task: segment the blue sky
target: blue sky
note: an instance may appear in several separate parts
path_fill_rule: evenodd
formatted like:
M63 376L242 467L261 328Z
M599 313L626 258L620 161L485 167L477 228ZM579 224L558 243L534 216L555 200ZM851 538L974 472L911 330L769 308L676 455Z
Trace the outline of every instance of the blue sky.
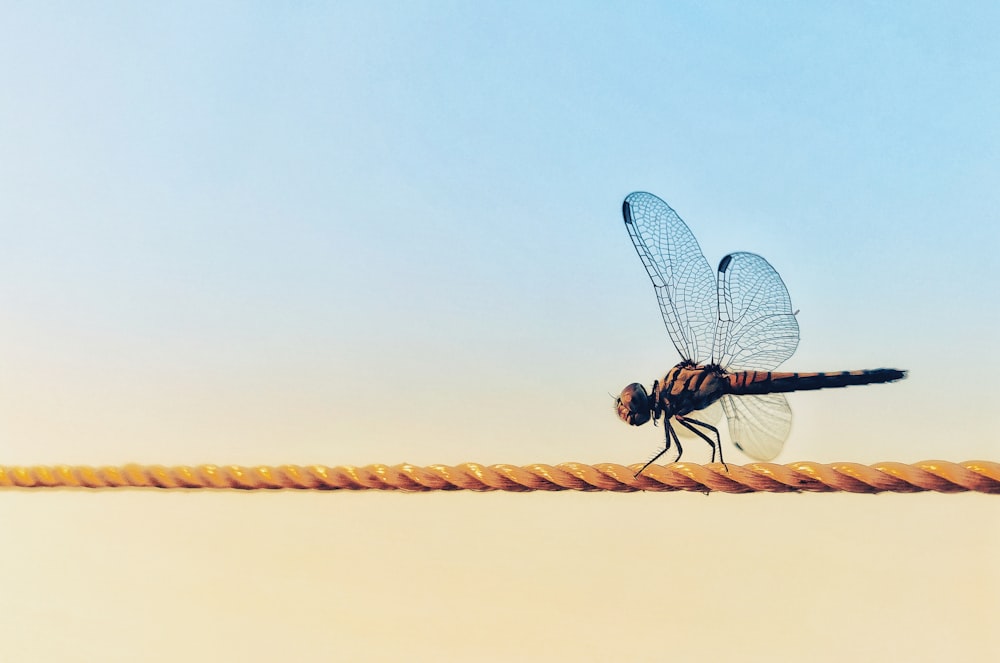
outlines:
M34 5L6 9L1 45L5 101L0 107L0 307L3 311L0 439L18 462L202 461L279 462L640 461L656 447L659 432L625 429L613 418L607 394L636 379L649 383L676 362L648 283L619 219L621 198L634 189L650 190L670 202L689 223L711 264L733 249L763 253L781 273L800 312L802 342L790 370L834 370L894 366L913 371L905 384L792 397L797 422L783 460L988 455L996 450L986 376L1000 367L994 350L998 193L998 10L987 2L954 8L915 2L904 11L871 2L810 8L796 3L465 4L461 3L244 5L192 3L166 6Z

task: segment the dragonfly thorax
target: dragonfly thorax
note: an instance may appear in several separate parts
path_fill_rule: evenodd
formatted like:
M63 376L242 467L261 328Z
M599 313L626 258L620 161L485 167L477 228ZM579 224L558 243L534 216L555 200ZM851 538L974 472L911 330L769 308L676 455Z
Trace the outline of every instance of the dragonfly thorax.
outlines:
M640 383L633 383L625 387L616 401L616 407L619 418L630 425L639 426L652 419L657 420L662 416L668 419L676 415L685 415L706 407L728 392L728 382L723 371L716 366L698 366L688 362L682 362L673 368L660 380L654 381L650 395Z
M704 408L717 400L730 389L724 371L715 365L701 366L685 361L675 366L660 380L654 383L651 406L657 419L661 414L666 418L678 415L682 416Z

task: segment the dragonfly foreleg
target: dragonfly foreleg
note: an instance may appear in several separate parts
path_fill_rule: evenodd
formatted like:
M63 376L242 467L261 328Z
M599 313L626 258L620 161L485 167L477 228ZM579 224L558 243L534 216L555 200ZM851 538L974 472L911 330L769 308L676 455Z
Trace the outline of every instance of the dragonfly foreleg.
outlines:
M716 449L718 450L719 460L724 466L728 473L728 467L723 459L722 452L721 438L718 429L714 426L701 421L676 415L675 419L689 430L697 435L706 441L712 449L712 463L715 459ZM701 431L696 429L692 424L700 426L713 432L716 438L715 443L706 435Z
M670 449L671 443L671 436L678 449L678 455L674 462L679 460L683 452L679 438L673 429L668 419L664 419L665 436L666 440L664 449L645 464L634 476L634 478L638 477L646 468L666 453Z
M660 404L658 393L659 393L659 380L654 380L650 394L653 402L651 412L653 423L655 427L662 411ZM667 436L667 441L666 448L669 449L670 443L670 438L668 433Z

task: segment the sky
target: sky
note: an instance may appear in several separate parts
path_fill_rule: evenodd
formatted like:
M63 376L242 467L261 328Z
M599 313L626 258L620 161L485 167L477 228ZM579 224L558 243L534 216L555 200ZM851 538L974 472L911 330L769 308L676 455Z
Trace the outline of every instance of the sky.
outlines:
M1000 159L1000 10L991 3L838 3L826 7L788 2L552 3L92 3L50 2L0 7L0 246L0 464L234 463L642 463L656 453L662 429L624 427L613 414L613 397L627 382L651 383L679 360L621 219L621 201L631 190L650 190L671 204L692 229L711 265L733 250L762 253L782 275L798 313L802 341L787 370L908 369L905 382L789 396L795 422L779 462L1000 459L990 377L1000 369L995 349ZM496 623L507 637L582 636L594 629L585 618L545 621L579 579L632 563L624 591L644 594L624 616L643 615L620 633L636 644L656 642L654 589L714 587L740 574L716 529L736 528L773 579L788 567L812 583L811 540L852 583L827 577L830 606L804 614L787 607L796 587L774 582L773 620L819 636L823 622L891 654L930 655L930 641L891 650L869 620L851 618L852 597L886 574L902 584L911 569L947 568L958 582L995 590L963 596L958 613L921 612L895 598L912 625L955 625L938 643L975 658L986 650L974 614L995 609L1000 580L994 561L996 509L985 496L790 497L614 496L516 496L165 495L123 491L112 495L7 493L0 516L30 532L7 561L40 565L22 578L23 588L78 588L52 608L0 607L24 635L77 623L59 653L103 651L132 585L107 582L121 570L157 569L152 594L182 575L203 591L242 535L271 533L243 566L227 567L216 589L237 589L248 575L276 588L297 564L296 586L280 594L290 605L321 587L348 604L366 593L364 583L394 569L436 617L369 604L350 620L280 620L273 641L319 645L323 627L346 643L361 625L397 624L413 644L428 643L476 597L478 577L510 604L538 585L537 611ZM135 646L154 647L153 623L194 634L206 653L232 645L198 625L222 618L232 635L277 619L268 607L239 617L205 604L194 617L169 607L129 617ZM932 527L953 537L897 566L877 567L851 543L865 539L876 557L898 559ZM625 544L587 549L587 527L646 533L640 558ZM707 604L684 621L685 632L710 634L720 627ZM317 523L349 519L356 555L337 547L337 529L317 532ZM157 527L198 531L216 546L205 562L202 537L161 541ZM804 529L791 549L775 544L774 529L793 521ZM482 549L471 548L459 525L486 517ZM681 578L658 560L681 547L680 564L708 566ZM559 564L517 538L531 535L559 559L583 556L552 577ZM60 558L89 560L91 572L51 574ZM448 566L430 536L465 542ZM391 526L389 541L417 555L372 556ZM708 450L688 443L684 460L707 463ZM398 509L428 526L419 530L391 514ZM684 530L711 549L670 538ZM84 607L100 586L102 612ZM460 566L454 584L432 579ZM480 623L467 638L496 635ZM748 462L730 445L727 461ZM104 543L78 543L98 531Z

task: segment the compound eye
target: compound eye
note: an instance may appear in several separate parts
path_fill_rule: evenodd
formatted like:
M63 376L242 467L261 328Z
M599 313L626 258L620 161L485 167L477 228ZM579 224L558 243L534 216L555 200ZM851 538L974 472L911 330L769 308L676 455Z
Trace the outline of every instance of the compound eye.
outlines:
M633 383L626 386L617 400L616 408L619 418L630 425L636 426L644 424L649 420L651 415L648 395L641 383Z

